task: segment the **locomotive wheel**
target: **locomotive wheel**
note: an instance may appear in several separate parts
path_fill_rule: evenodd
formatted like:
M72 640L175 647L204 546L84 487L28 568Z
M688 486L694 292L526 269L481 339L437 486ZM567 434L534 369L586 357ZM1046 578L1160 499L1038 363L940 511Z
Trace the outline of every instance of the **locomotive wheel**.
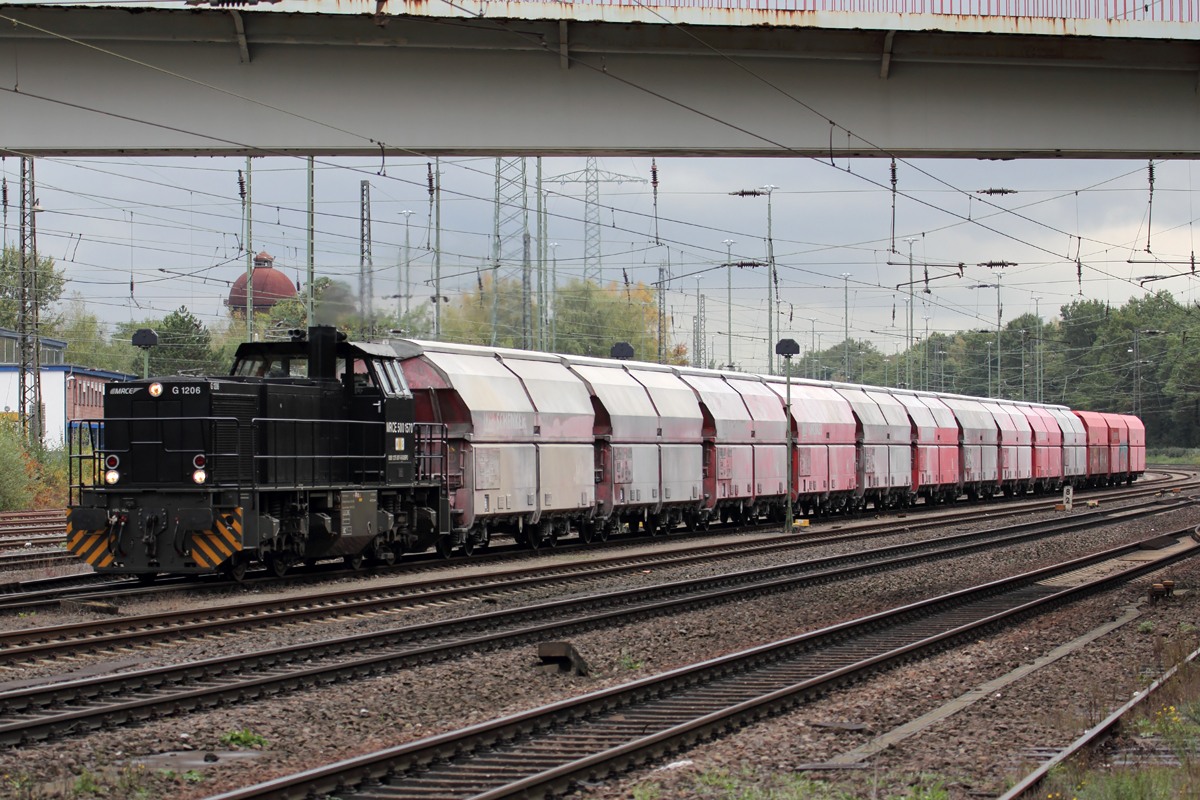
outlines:
M233 557L227 561L224 567L224 571L229 579L239 583L243 581L247 572L248 564L248 560L240 553L236 553Z
M453 551L453 547L452 538L448 535L440 535L434 548L438 555L445 559L451 558Z
M290 560L284 556L272 556L267 558L267 564L272 574L277 578L283 578L288 572L292 564Z
M350 555L345 555L343 558L344 563L349 569L356 570L361 570L366 560L364 554L360 552L361 553Z

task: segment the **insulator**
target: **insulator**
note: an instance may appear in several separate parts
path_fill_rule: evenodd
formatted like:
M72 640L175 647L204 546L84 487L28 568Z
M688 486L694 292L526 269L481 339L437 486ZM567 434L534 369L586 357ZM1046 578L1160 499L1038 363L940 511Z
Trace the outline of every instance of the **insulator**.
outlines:
M432 162L427 162L427 175L428 191L431 198L433 197L435 193L434 178L432 166Z
M1155 169L1153 161L1148 162L1148 173L1149 183L1152 188L1155 181Z
M658 179L658 173L655 159L652 159L651 174L651 184L656 190L659 184Z
M8 187L6 177L0 183L0 195L2 195L2 201L5 211L7 211L8 205Z
M246 199L246 184L244 175L242 170L238 169L238 182L240 199L244 202Z
M897 184L897 168L895 159L893 158L891 161L891 165L890 169L891 173L891 182L894 190Z

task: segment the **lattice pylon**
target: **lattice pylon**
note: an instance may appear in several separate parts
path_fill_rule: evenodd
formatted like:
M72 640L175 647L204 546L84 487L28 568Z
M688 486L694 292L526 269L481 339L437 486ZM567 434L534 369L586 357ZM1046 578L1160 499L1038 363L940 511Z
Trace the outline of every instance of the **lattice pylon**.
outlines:
M20 263L18 310L19 389L20 405L18 412L19 423L24 434L31 440L40 440L43 432L42 425L40 379L40 344L38 332L38 290L36 252L36 193L34 177L34 163L32 158L21 157Z
M526 157L507 158L501 157L495 160L495 200L493 234L492 345L497 345L500 321L497 316L499 301L499 284L503 273L510 273L514 269L522 269L523 286L527 259L525 238L528 234L529 222L528 182ZM524 308L523 317L528 314L529 308ZM522 335L527 337L527 332L523 328ZM526 306L529 301L527 296L524 300Z

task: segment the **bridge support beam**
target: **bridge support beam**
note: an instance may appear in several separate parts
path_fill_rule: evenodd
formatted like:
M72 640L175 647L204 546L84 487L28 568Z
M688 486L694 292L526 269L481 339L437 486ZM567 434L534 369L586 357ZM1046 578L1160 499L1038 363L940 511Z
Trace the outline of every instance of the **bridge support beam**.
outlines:
M431 155L556 155L579 154L862 157L868 156L1015 158L1194 158L1200 155L1200 106L1196 42L1110 37L903 31L725 25L702 27L574 21L556 20L435 19L430 17L372 17L215 10L138 10L0 6L0 117L5 120L0 148L26 155L147 154L358 154Z

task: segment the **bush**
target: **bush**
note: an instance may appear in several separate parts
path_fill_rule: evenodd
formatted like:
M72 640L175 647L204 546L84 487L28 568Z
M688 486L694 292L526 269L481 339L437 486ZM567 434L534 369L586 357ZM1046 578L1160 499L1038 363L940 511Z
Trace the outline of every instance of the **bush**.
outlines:
M16 511L37 508L60 508L66 505L66 454L62 449L50 450L30 446L13 420L0 420L0 511Z

